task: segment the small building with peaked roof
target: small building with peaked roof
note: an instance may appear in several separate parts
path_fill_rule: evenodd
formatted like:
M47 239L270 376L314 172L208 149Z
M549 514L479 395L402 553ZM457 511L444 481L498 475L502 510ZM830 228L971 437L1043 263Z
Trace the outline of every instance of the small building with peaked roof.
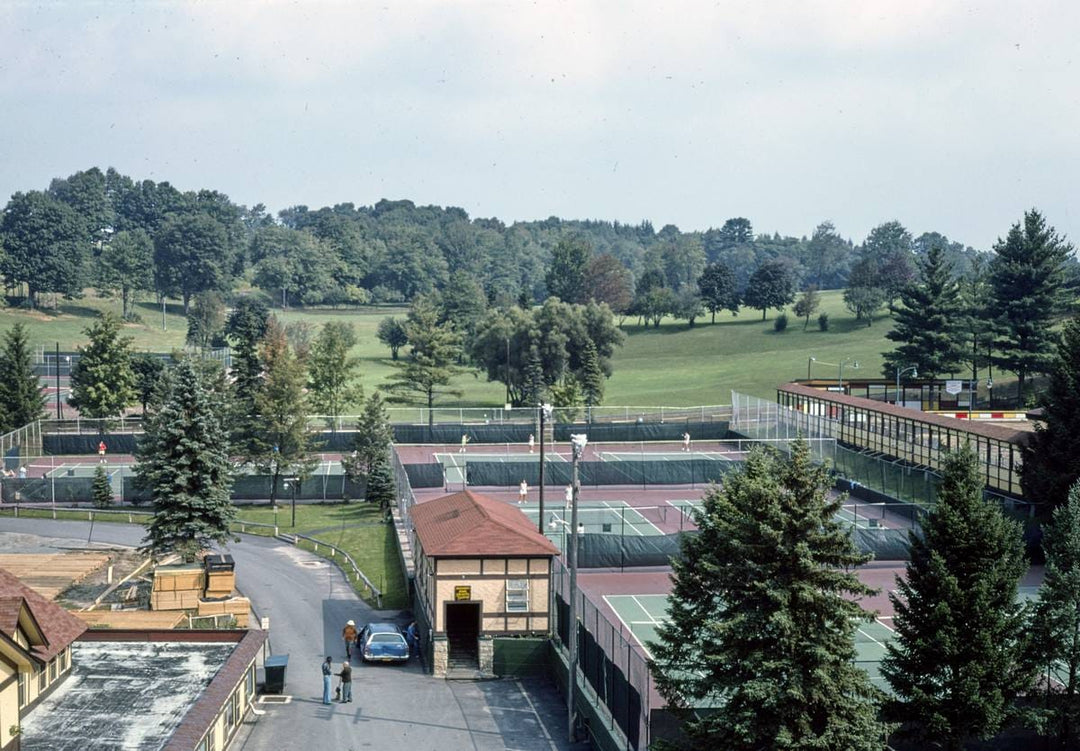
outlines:
M411 511L416 574L417 623L437 677L455 669L474 670L493 675L494 638L504 636L546 636L551 628L550 591L552 560L560 552L522 511L509 504L467 490L413 506Z
M69 675L72 666L71 645L87 628L85 623L36 592L9 572L0 568L0 751L19 748L22 719Z

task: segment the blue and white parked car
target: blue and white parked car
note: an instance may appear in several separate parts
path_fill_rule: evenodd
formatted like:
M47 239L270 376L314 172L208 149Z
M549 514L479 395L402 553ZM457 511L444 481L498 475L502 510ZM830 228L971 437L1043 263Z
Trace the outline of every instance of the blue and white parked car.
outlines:
M369 623L363 629L357 640L362 660L366 662L399 662L404 663L409 660L410 652L408 644L401 630L397 625L390 623Z

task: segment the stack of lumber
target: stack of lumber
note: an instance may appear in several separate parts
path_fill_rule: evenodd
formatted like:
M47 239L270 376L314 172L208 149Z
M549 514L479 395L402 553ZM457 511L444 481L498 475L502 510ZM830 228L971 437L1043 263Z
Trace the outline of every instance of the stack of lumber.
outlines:
M200 601L198 605L198 615L209 615L228 614L234 616L239 628L247 628L249 623L250 601L245 597L234 597L224 600Z
M211 571L206 572L207 581L204 596L208 599L226 599L232 597L235 586L235 575L234 571Z
M156 612L141 610L99 610L77 612L73 613L85 622L90 628L99 629L107 628L116 629L172 629L184 619L184 613L177 611L166 611Z
M159 566L154 572L153 589L151 593L150 605L152 610L184 610L197 608L205 586L205 573L200 565L176 565L174 566Z
M93 572L108 563L110 556L106 553L73 552L67 553L33 554L0 554L0 568L7 570L32 589L52 601L66 588L81 581Z

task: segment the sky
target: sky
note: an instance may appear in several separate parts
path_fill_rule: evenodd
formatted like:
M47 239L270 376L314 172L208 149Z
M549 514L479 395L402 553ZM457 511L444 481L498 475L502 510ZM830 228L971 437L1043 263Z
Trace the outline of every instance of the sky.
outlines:
M119 2L0 2L0 200L88 167L113 167L133 178L170 182L181 190L218 189L244 205L264 204L273 212L294 205L372 204L383 198L462 207L472 216L524 221L552 216L673 224L686 231L719 227L728 217L747 216L757 232L805 236L826 219L857 243L876 225L896 218L914 233L932 230L984 250L1034 206L1071 241L1080 241L1080 68L1080 3L923 1L745 2L426 2L422 0L269 2Z

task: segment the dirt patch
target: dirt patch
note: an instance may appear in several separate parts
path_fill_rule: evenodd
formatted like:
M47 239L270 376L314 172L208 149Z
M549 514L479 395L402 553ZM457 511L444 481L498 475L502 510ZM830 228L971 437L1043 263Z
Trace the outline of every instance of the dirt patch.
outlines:
M57 602L68 609L81 609L89 606L112 586L108 579L108 569L112 566L112 582L117 582L137 569L146 558L134 551L118 551L110 555L109 563L95 571L78 583L67 588L57 597ZM103 602L109 603L140 604L144 607L148 605L152 582L135 577L111 593Z

